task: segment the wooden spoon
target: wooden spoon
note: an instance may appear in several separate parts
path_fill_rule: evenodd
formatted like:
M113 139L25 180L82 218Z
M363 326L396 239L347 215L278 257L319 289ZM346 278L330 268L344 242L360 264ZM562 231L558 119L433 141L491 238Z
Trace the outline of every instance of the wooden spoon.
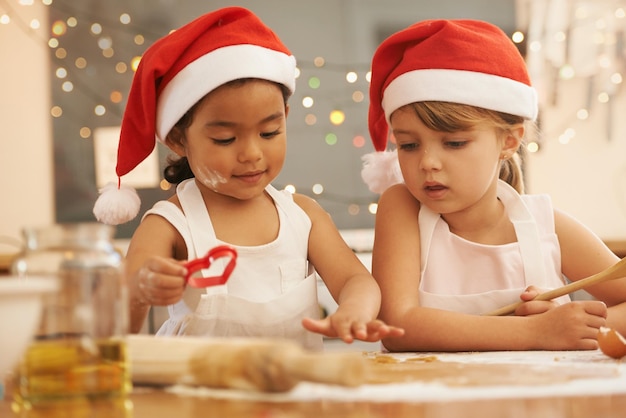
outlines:
M570 283L566 285L537 295L533 300L545 301L557 298L592 285L615 279L626 277L626 256L624 258L612 266L598 273L583 279ZM494 316L507 315L513 313L517 307L524 303L520 301L503 307L483 315Z

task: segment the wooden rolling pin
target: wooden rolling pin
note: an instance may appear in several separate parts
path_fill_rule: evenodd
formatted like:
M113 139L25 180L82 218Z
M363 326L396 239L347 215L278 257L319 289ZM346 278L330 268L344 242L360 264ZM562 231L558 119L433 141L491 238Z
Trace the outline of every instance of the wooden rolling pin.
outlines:
M576 281L555 289L537 295L533 300L545 301L554 299L565 295L605 281L626 277L626 257L625 257L612 266L596 274L580 280ZM495 316L508 315L514 312L523 302L520 301L495 310L483 315L490 315Z
M137 384L152 384L163 385L184 384L217 388L228 388L269 392L287 392L301 381L306 381L354 387L366 383L366 360L362 354L357 352L349 352L319 353L306 351L292 341L250 338L156 337L144 335L132 335L127 338L133 382Z

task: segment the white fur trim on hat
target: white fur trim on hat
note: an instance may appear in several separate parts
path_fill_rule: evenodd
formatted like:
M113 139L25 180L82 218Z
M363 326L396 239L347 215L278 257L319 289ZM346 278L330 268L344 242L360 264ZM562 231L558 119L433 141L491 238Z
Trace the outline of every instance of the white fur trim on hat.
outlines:
M388 85L383 94L382 104L387 122L392 113L399 108L410 103L425 101L440 101L464 104L520 116L528 119L535 120L538 113L537 94L534 88L526 84L507 78L478 72L459 70L437 69L425 69L407 72L397 77Z
M200 57L178 72L166 86L159 96L157 105L156 136L159 141L163 142L171 129L186 112L205 95L227 82L242 78L258 78L276 82L284 85L293 93L295 89L296 61L294 56L270 49L250 44L242 44L220 48Z

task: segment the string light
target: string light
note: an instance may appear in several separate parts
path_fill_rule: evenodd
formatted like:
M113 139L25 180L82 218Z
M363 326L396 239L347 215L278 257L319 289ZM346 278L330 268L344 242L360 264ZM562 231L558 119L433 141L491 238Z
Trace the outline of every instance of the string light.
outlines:
M171 189L172 187L172 186L169 182L164 179L163 179L160 181L159 188L162 190L166 191Z
M338 142L338 138L336 134L334 133L329 133L325 135L325 142L329 145L334 145Z
M82 127L79 132L80 137L85 139L90 137L91 135L91 129L87 127Z
M321 82L319 78L317 77L310 77L308 81L308 86L312 89L317 89L321 86Z
M585 120L588 119L589 115L589 113L587 109L579 109L576 114L577 119L581 120Z
M576 130L572 128L567 128L559 137L559 142L562 144L568 144L576 135Z
M540 147L538 142L534 141L530 141L526 146L527 151L531 153L535 153L539 151Z
M323 67L325 64L325 59L322 57L316 57L313 62L315 66L319 68L319 67Z
M314 184L312 188L312 192L317 195L319 195L323 193L324 189L323 185L319 184Z
M346 74L346 81L351 84L355 83L358 79L358 75L356 72L352 71L351 71Z
M317 121L317 117L313 114L310 113L305 116L305 123L310 126L315 125Z
M365 94L361 91L354 91L352 95L352 100L356 103L361 103L365 98Z
M344 112L340 110L332 110L329 117L331 123L336 126L340 125L344 122L346 117Z

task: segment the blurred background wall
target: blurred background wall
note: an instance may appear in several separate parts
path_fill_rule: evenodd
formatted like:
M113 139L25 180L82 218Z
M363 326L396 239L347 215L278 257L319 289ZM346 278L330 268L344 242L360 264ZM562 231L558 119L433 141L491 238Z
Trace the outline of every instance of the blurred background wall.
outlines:
M532 77L541 95L540 137L529 146L525 168L528 193L550 193L556 205L580 219L604 239L623 240L626 236L626 146L625 105L621 77L625 60L623 1L507 0L438 0L319 0L313 1L254 0L237 3L254 11L280 36L296 56L301 71L288 120L288 155L284 170L274 184L278 187L290 186L319 200L341 229L373 228L376 195L371 194L360 179L361 155L372 151L367 130L367 74L372 53L385 36L418 20L433 18L477 18L495 23L512 36L520 30L519 48L527 57ZM235 4L229 1L173 0L54 0L0 0L0 117L3 125L0 146L0 176L4 185L0 206L0 243L19 239L22 226L61 222L94 221L91 211L99 183L114 173L116 136L136 61L148 45L171 30L212 9ZM174 191L161 181L161 167L168 150L160 146L136 179L142 199L142 212ZM118 228L118 238L130 237L138 220Z

